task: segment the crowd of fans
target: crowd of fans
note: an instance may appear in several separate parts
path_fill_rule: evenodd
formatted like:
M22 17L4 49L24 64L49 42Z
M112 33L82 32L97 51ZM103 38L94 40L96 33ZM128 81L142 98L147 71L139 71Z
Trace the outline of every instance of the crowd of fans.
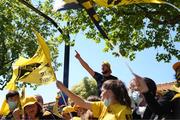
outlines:
M52 110L44 109L43 108L44 103L41 95L29 96L22 99L17 91L9 91L6 95L6 100L8 104L9 108L9 113L6 115L1 115L0 119L3 120L65 120L131 120L133 119L138 120L142 119L147 120L155 120L176 119L180 119L180 62L175 63L173 66L175 73L176 81L172 88L170 89L160 97L156 95L157 90L156 83L152 79L144 77L139 76L135 74L134 77L130 83L130 87L128 89L123 82L116 77L110 74L112 73L110 64L107 62L103 62L102 67L102 74L94 71L81 57L77 50L75 56L81 64L97 82L98 95L89 96L86 100L68 90L60 81L56 81L57 88L60 89L62 97L66 95L70 101L65 102L65 98L64 104L58 105L59 98L57 98Z

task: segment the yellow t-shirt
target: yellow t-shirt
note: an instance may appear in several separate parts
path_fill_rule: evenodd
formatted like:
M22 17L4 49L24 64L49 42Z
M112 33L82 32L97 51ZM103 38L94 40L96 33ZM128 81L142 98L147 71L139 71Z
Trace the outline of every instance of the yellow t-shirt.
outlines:
M132 114L131 109L125 106L126 105L116 104L111 105L108 107L106 107L102 101L98 102L92 102L92 110L94 117L100 118L98 119L101 120L128 120L132 119Z

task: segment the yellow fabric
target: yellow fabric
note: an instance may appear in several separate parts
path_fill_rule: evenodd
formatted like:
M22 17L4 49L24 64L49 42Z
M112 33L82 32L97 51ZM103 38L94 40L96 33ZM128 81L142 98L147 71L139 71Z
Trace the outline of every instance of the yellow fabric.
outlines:
M76 112L77 111L73 108L75 107L69 106L67 106L63 108L62 111L64 113Z
M81 118L79 117L73 117L72 120L81 120Z
M96 21L100 21L99 16L96 14L94 14L93 17Z
M4 100L1 107L0 111L0 115L6 116L6 114L7 116L9 112L10 112L8 104L6 100Z
M156 4L164 3L164 1L158 0L93 0L95 3L101 6L107 7L111 7L115 5L126 5L131 4L146 3L158 3ZM108 1L110 1L109 3L108 5Z
M87 2L83 2L82 5L86 10L93 8L93 6L91 2L92 1L85 1ZM92 17L98 22L99 20L100 22L99 16L95 13Z
M99 119L100 120L125 120L127 116L128 117L131 118L132 114L131 109L130 109L123 105L119 104L110 105L108 108L104 105L102 101L100 102L92 102L92 109L93 115L94 117L98 117Z
M24 110L24 106L25 108L26 106L35 104L37 101L38 100L34 97L32 96L28 96L30 97L26 97L22 102L22 106Z
M178 93L171 99L173 100L177 98L180 98L180 93Z
M87 2L83 2L82 5L83 6L87 9L89 9L93 7L91 3L89 2L91 1L85 1Z
M174 84L172 87L172 90L177 92L180 93L180 87L176 87Z
M62 117L59 112L58 109L58 99L56 99L55 105L53 107L53 113L59 117Z
M43 38L40 34L35 31L35 32L39 46L38 49L33 57L28 59L21 57L13 64L13 76L8 84L7 83L6 89L13 90L11 89L16 89L16 87L15 83L18 81L29 83L38 84L38 85L43 84L47 84L51 82L55 81L55 77L53 69L51 65L51 61L49 49L45 42Z

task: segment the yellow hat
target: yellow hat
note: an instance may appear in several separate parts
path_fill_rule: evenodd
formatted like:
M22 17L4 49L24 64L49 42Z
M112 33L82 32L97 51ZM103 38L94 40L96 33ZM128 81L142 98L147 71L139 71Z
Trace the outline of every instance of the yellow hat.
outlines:
M107 61L103 61L102 65L107 65L110 69L111 67L111 66L109 62Z
M103 61L102 65L106 65L109 69L111 73L112 71L111 70L111 66L109 62L107 61Z
M180 62L176 62L173 66L173 68L176 72L177 68L179 68L180 66Z
M26 97L22 102L22 104L23 110L26 106L30 105L34 105L32 104L38 103L36 98L33 96L28 96L30 97Z
M63 113L67 113L76 112L74 108L75 107L69 106L67 106L63 108L62 111Z

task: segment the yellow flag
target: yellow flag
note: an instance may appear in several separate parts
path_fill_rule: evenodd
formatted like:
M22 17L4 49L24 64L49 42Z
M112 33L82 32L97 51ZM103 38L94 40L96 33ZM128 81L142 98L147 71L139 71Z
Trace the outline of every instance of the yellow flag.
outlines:
M101 6L107 7L111 7L117 5L125 5L132 4L147 3L154 3L158 4L165 3L164 1L158 0L93 0L95 3Z
M6 89L13 90L11 89L16 89L16 87L15 83L18 81L40 85L43 84L47 84L51 82L55 81L55 77L53 69L51 63L51 59L49 49L45 42L43 38L39 33L35 31L35 32L39 46L38 49L33 57L28 59L21 57L13 64L13 74L12 78L8 84L7 83Z
M7 116L9 112L10 112L8 104L6 100L4 100L1 107L0 111L0 115L6 116L6 114Z

